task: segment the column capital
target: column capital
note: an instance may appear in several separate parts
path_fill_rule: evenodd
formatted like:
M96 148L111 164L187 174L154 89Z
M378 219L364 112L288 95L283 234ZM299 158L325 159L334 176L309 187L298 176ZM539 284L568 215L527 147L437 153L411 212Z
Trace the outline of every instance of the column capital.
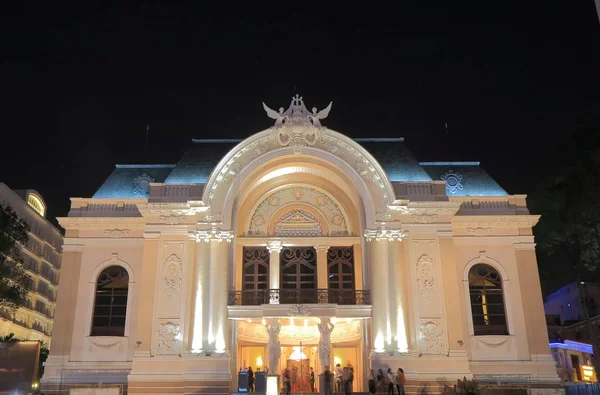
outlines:
M390 241L401 241L407 235L400 229L391 229L383 225L379 227L374 229L364 229L364 236L367 242L385 240Z
M315 245L314 248L318 251L327 251L330 247L329 245L321 244L319 245Z
M267 243L267 248L270 253L275 252L280 253L283 247L282 242L283 241L277 240L272 240Z
M233 231L229 230L223 230L219 228L214 227L210 230L198 230L194 231L193 236L197 242L203 241L208 243L212 240L217 240L215 241L221 242L225 241L231 243L234 237Z

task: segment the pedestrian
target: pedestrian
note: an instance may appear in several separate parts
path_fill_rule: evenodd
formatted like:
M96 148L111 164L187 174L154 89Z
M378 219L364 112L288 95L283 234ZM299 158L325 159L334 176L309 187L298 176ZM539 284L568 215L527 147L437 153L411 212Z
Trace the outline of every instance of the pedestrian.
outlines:
M371 394L375 394L376 390L376 379L375 374L373 369L370 369L368 377L368 383L369 393Z
M284 381L285 395L290 395L291 391L291 380L290 373L289 369L286 368L284 371L283 380Z
M350 372L347 366L343 368L342 379L343 390L345 394L346 395L350 395Z
M250 392L254 392L254 373L251 367L252 366L249 366L247 371L248 373L248 391Z
M388 395L394 395L394 387L395 377L393 373L391 368L388 368L387 373L387 379L386 381L388 385Z
M405 394L405 390L406 378L404 372L402 368L397 369L396 380L396 386L398 391L398 395L403 395Z
M324 374L324 381L325 391L324 395L333 395L333 375L329 369L328 365L325 369Z
M377 392L380 393L384 392L384 389L385 377L383 373L382 369L378 369L378 373L376 377L376 380Z
M312 367L310 367L310 384L311 392L315 392L315 376L314 371Z

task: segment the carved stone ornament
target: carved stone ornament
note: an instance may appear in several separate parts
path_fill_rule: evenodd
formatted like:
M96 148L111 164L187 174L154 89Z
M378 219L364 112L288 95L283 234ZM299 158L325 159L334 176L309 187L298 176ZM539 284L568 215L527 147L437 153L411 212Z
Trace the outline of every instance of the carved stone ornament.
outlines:
M382 226L376 229L366 229L364 232L364 236L367 242L370 242L374 240L379 241L383 240L392 241L401 241L406 235L402 230L398 229L392 229Z
M167 322L161 324L158 330L158 337L157 354L170 355L179 354L180 347L177 338L178 334L179 336L180 329L179 325L172 322Z
M127 234L129 234L130 230L128 229L123 229L115 228L113 229L105 229L104 232L107 235L111 238L119 238Z
M443 337L442 339L443 332L439 324L430 321L422 324L421 323L420 332L422 339L422 354L433 355L439 355L444 354L443 345Z
M299 304L291 306L287 311L288 316L306 316L310 315L310 310L304 305Z
M416 266L417 266L417 280L419 291L420 297L428 303L430 303L434 294L436 290L435 277L435 267L433 259L427 254L423 254L418 258Z
M216 240L219 242L227 241L225 242L231 243L234 237L233 233L229 230L222 230L218 228L214 227L210 230L199 230L195 231L193 235L197 242L203 241L208 243L212 240Z
M263 103L263 106L269 117L276 120L274 127L274 138L280 146L291 146L295 153L301 153L304 146L314 146L321 138L321 125L320 120L327 117L331 109L332 102L324 109L318 112L314 107L311 114L307 109L302 98L297 94L292 100L290 107L284 112L283 108L279 108L279 113L271 109Z
M218 223L222 221L222 214L219 212L212 212L209 211L205 212L201 212L197 214L197 222L200 223Z
M159 220L160 222L165 223L169 225L175 225L180 224L184 222L186 217L184 214L182 214L175 212L170 212L170 213L162 215L160 215Z
M461 182L463 178L463 176L459 174L454 172L453 170L450 170L441 176L442 180L446 181L446 189L449 194L453 195L457 192L463 189L463 186Z
M415 214L411 215L411 219L416 222L423 224L427 224L436 222L437 221L439 216L436 214L429 214L424 213L420 214Z
M487 342L483 340L479 339L477 339L478 342L488 348L497 348L502 346L507 343L510 339L508 338L505 339L497 343L493 343Z
M134 194L146 197L149 195L150 189L150 183L155 182L154 178L144 172L143 174L134 179L133 182L134 186L133 191Z
M168 298L172 299L179 294L181 286L182 265L182 261L180 257L175 254L171 254L170 256L166 258L163 264L163 289Z
M467 232L475 236L479 237L488 235L492 233L492 228L490 227L469 227L465 230L467 230Z

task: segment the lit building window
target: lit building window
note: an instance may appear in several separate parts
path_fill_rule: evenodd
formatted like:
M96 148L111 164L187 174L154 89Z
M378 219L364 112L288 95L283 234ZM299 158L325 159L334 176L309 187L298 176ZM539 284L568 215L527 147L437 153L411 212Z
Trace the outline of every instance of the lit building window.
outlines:
M474 335L508 335L501 277L497 270L488 265L482 264L477 264L470 269L469 274L469 289L474 331Z
M33 193L29 193L27 201L29 205L30 206L43 217L45 216L46 207L41 198Z
M128 297L128 285L129 277L127 272L122 266L110 266L102 271L98 277L96 289L91 336L124 336L125 330L127 299Z

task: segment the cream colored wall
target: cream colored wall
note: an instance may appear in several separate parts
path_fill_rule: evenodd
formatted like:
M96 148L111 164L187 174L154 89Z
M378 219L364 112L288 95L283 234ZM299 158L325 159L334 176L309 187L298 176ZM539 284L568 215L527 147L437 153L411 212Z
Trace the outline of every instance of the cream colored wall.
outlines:
M137 317L135 313L138 309L139 299L139 290L135 287L142 270L143 242L142 238L115 240L109 239L105 241L79 239L84 246L82 256L80 274L77 289L77 300L75 308L75 319L73 325L72 341L69 354L72 361L131 361L137 337ZM100 337L102 339L90 338L90 333L96 282L98 275L103 269L113 265L119 265L125 267L129 273L130 288L134 289L129 293L125 336L121 338L107 339Z
M525 315L520 301L522 297L518 271L514 247L511 239L500 240L481 237L460 237L454 239L458 278L462 280L461 299L461 305L465 312L467 324L464 330L463 334L469 353L469 359L474 361L523 360L530 360L530 356L525 321ZM503 276L503 288L509 336L474 336L468 291L468 269L478 263L484 263L493 266Z

